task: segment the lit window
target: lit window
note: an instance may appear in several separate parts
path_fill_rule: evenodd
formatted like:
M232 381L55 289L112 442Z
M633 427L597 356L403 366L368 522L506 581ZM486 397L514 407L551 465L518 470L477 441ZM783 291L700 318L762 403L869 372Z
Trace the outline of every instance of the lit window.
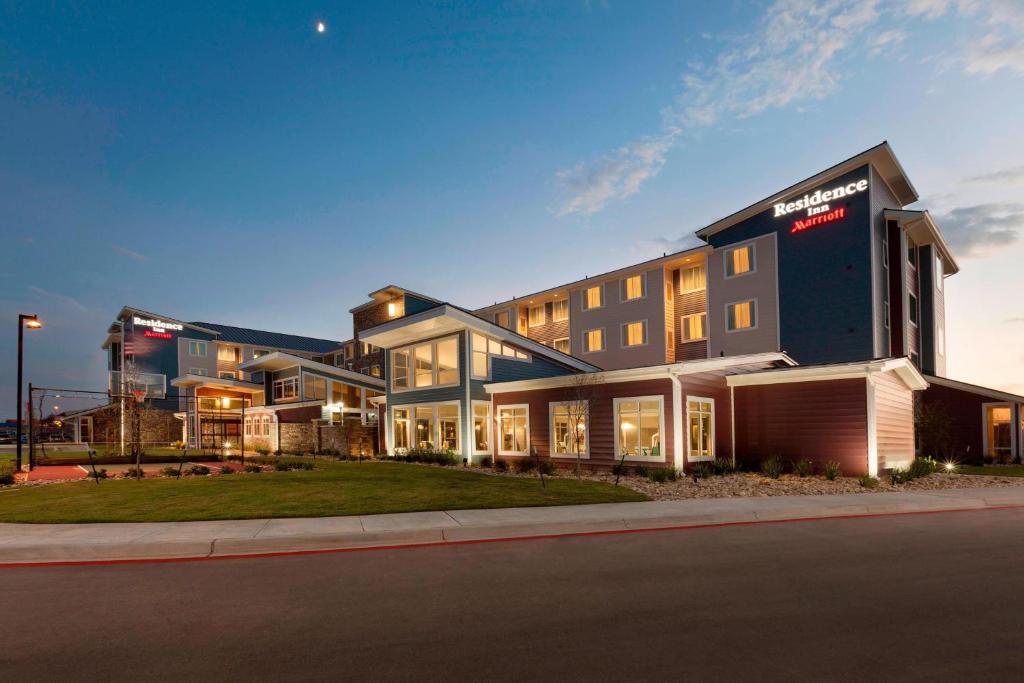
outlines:
M207 376L207 370L204 368L189 368L188 374L200 376Z
M748 273L753 271L755 266L753 245L747 245L731 249L725 251L725 263L726 277L732 277Z
M637 321L622 325L622 345L626 347L646 345L647 341L647 325L646 321Z
M437 384L441 385L456 384L459 382L458 344L458 338L454 337L437 342L436 346L437 350Z
M394 352L392 356L392 365L391 369L392 379L392 386L396 389L403 389L409 387L409 354L408 350Z
M693 314L681 316L681 338L683 342L703 340L706 339L706 313Z
M440 449L447 451L460 452L460 405L441 405L437 407L438 417L438 422L440 438Z
M476 377L488 377L488 367L487 340L483 335L476 333L472 333L472 374Z
M568 354L570 353L570 339L567 337L553 340L553 348L558 351Z
M324 378L303 372L303 392L305 400L322 400L327 398L326 381Z
M431 344L415 347L413 351L414 369L414 386L418 388L430 386L433 384L433 348Z
M486 378L490 376L491 358L497 356L530 362L530 356L524 352L478 333L473 333L471 338L472 376L479 378Z
M623 288L623 301L628 301L638 299L645 296L646 286L646 278L644 274L638 274L622 280Z
M688 452L689 459L712 459L714 455L714 405L712 399L689 397L687 402L688 408L689 437Z
M583 333L583 344L584 352L595 352L604 350L605 346L604 333L604 328L600 329L588 330Z
M410 444L410 418L408 409L393 409L393 449L408 449Z
M434 410L432 406L418 406L414 408L415 414L415 432L416 446L421 449L434 450Z
M207 343L203 341L189 341L188 344L189 356L206 357L207 353Z
M298 398L299 392L298 377L294 376L273 381L273 397L275 401L288 400Z
M557 322L567 320L569 316L569 306L568 299L561 299L563 300L554 301L552 305L552 321Z
M499 432L499 453L509 455L525 455L528 450L528 423L526 406L503 406L498 408Z
M704 264L699 264L681 269L680 274L680 293L685 293L703 290L706 288L706 272Z
M381 376L381 368L379 364L375 364L371 366L371 376L378 378L382 377Z
M532 327L543 325L546 322L545 317L545 308L543 304L538 306L531 306L528 310L528 325Z
M221 379L233 380L237 379L236 373L231 371L220 371L217 376Z
M618 452L619 456L650 458L662 458L663 454L660 447L661 443L662 402L657 396L637 399L615 399L616 432Z
M587 425L589 413L589 403L585 401L571 401L566 403L551 403L551 432L552 438L551 453L555 455L587 455Z
M588 310L603 307L603 285L598 285L584 290L583 295L583 306L584 310Z
M478 452L489 452L490 423L490 405L485 403L475 403L473 405L474 435L474 450Z
M754 301L746 301L726 305L727 331L733 331L751 329L756 326L756 306Z
M269 416L264 416L262 420L262 430L263 428L262 436L270 436L270 427L271 421Z

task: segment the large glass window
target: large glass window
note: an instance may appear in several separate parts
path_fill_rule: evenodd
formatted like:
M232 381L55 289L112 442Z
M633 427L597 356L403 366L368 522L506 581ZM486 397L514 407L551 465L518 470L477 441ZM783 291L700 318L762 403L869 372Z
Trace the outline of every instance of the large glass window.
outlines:
M530 306L528 309L528 326L533 327L542 325L546 323L545 315L545 305L539 305L537 306Z
M219 361L230 362L240 362L241 350L237 347L222 345L217 345L217 357Z
M473 403L474 450L477 452L489 452L490 424L490 405L485 403Z
M391 369L392 379L392 386L396 389L404 389L409 387L409 353L407 349L400 351L395 351L392 355L392 365Z
M438 415L438 421L440 432L440 449L456 452L460 452L460 405L441 405L437 407Z
M288 400L298 398L299 392L298 377L295 376L276 380L273 383L273 396L275 401Z
M655 397L633 399L615 399L616 429L619 456L649 458L661 458L663 454L661 448L661 400Z
M625 347L640 346L647 344L647 321L636 321L622 325L622 345Z
M473 333L471 337L472 375L478 378L488 378L490 374L492 357L501 357L525 361L530 361L529 354L478 333Z
M706 339L706 313L693 314L681 316L681 339L685 342L702 340Z
M687 403L689 430L689 442L688 447L689 459L712 459L714 455L714 404L712 399L693 397L688 397Z
M437 357L437 384L441 385L456 384L459 382L459 366L458 359L459 345L457 336L443 340L436 343Z
M207 343L204 341L189 341L188 344L189 356L206 357L207 353Z
M434 411L432 406L418 406L414 408L415 414L415 428L416 446L421 449L433 450L435 448L434 439Z
M500 454L515 455L526 455L528 448L528 430L527 406L501 406L498 410L500 444L499 449Z
M583 347L585 352L592 352L601 351L605 349L604 328L600 329L588 330L583 333Z
M730 249L725 252L725 263L726 277L732 277L755 271L754 246L751 244Z
M756 306L754 301L747 301L728 304L726 307L727 331L734 331L754 328L756 325Z
M646 277L643 273L628 277L622 280L622 301L628 301L643 298L646 293Z
M307 373L303 373L303 395L305 400L322 400L327 398L326 379Z
M551 403L551 453L555 455L587 455L587 436L589 409L589 403L585 401L574 401L562 403Z
M423 388L438 385L451 385L459 383L459 345L457 337L450 337L439 341L424 343L413 347L392 352L392 389ZM363 374L372 374L372 368L366 367ZM411 376L409 376L411 362Z
M410 417L408 409L396 409L393 410L393 447L396 449L408 449L410 446Z
M569 316L569 306L568 299L563 299L552 302L552 321L557 322L567 320Z
M415 347L413 351L414 361L414 384L417 388L430 386L434 383L433 368L433 349L432 345L428 344Z
M604 303L603 300L603 285L600 285L588 288L583 291L583 306L584 310L588 310L602 307Z
M693 266L685 267L680 270L680 293L685 293L703 290L706 288L706 272L704 264L699 264Z
M1009 461L1012 451L1012 436L1013 428L1011 407L1007 405L991 405L985 407L986 421L986 456L994 458L998 461Z

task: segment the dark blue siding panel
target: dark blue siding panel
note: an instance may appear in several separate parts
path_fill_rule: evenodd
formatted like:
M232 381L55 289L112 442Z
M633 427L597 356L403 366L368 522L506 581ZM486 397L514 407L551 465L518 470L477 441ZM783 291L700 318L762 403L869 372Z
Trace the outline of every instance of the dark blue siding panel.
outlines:
M503 382L528 379L532 379L570 374L574 371L534 355L531 362L520 361L498 357L493 357L491 363L491 382Z

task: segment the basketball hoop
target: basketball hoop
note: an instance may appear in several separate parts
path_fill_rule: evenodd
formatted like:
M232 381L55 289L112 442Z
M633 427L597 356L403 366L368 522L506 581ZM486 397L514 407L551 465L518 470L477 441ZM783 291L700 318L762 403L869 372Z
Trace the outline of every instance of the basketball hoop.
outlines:
M137 403L143 403L147 395L147 388L142 388L140 389L132 389L131 392L135 399Z

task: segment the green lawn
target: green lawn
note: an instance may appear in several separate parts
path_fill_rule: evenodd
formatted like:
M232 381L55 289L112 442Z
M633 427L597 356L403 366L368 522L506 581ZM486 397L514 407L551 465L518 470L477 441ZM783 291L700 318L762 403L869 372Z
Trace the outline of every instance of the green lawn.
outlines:
M989 466L961 465L956 468L956 473L963 474L993 476L1020 477L1024 476L1024 466Z
M308 517L458 509L585 504L647 500L643 495L626 488L597 482L550 478L545 489L537 478L496 477L458 468L439 468L397 463L319 462L315 471L268 472L182 479L106 480L97 485L90 481L0 490L0 522L54 523L183 521L283 517Z

